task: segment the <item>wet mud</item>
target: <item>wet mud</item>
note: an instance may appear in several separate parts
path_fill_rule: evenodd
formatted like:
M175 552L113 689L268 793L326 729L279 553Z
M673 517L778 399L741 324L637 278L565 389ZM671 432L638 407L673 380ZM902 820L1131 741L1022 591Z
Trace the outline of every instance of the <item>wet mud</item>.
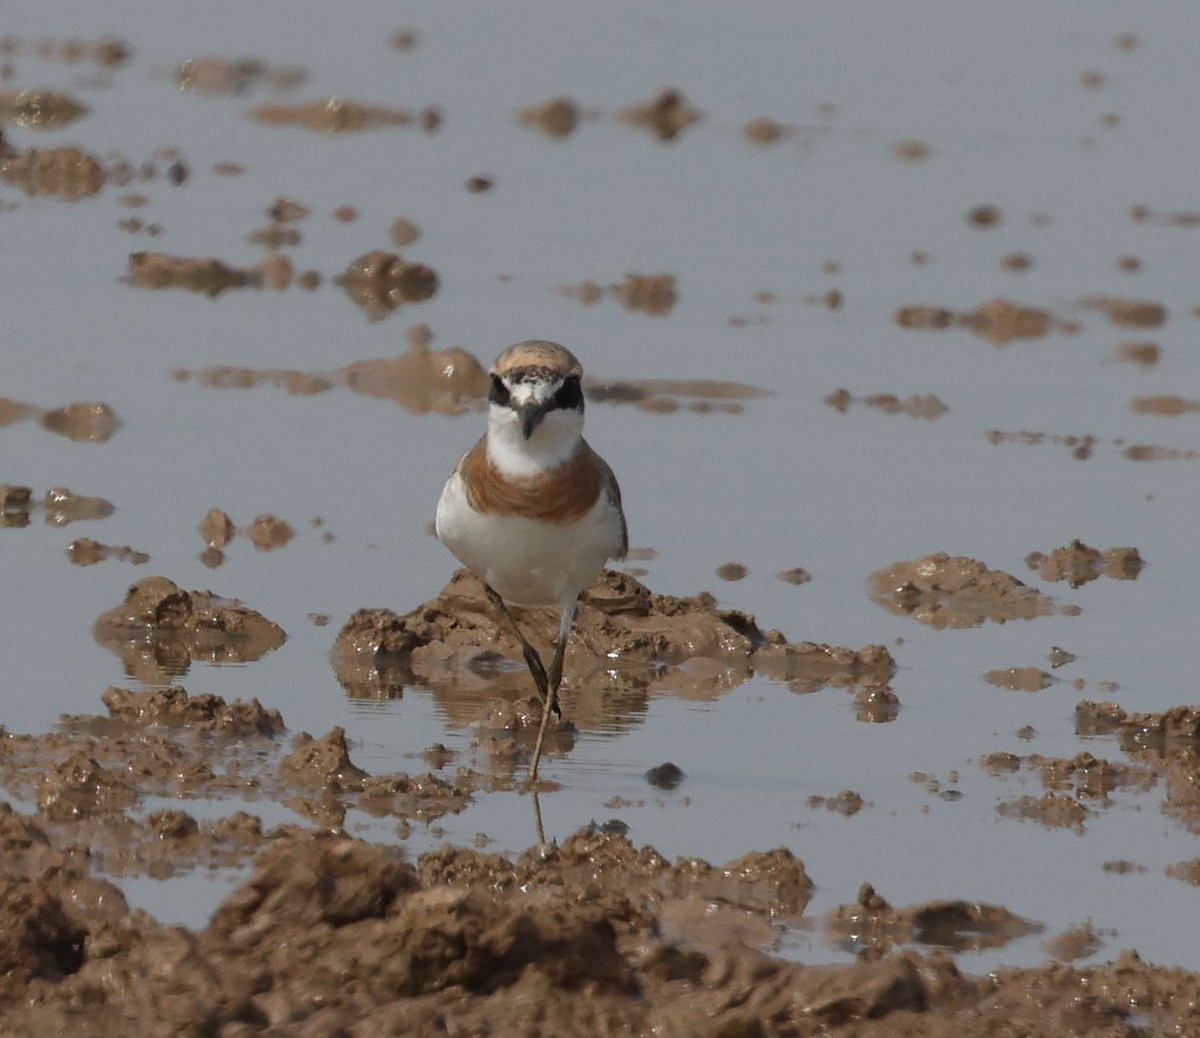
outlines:
M585 281L576 285L562 288L560 292L586 305L592 305L607 297L616 298L627 310L640 312L655 316L667 316L677 302L676 279L670 273L650 274L628 273L624 282L607 285L602 285L592 281Z
M976 978L957 969L952 952L1003 945L1043 929L1000 906L948 900L895 908L865 880L853 900L814 920L805 916L815 882L787 849L751 853L720 866L687 857L672 861L617 834L584 828L557 845L539 843L517 858L450 846L410 861L401 848L356 840L341 827L348 807L422 826L469 803L479 776L460 768L454 777L369 774L354 764L339 728L316 740L302 732L288 743L283 717L255 702L231 702L174 688L151 692L111 688L103 696L108 716L65 716L51 735L21 737L0 728L0 781L34 808L27 816L0 802L0 1006L6 1034L167 1035L513 1033L649 1033L711 1035L1024 1035L1185 1033L1200 1024L1200 980L1185 971L1149 967L1130 951L1105 966L999 970ZM251 872L198 930L166 925L131 909L112 878L138 874L164 878L189 869L230 867L253 861ZM1117 784L1146 781L1140 768L1106 769L1085 754L1074 761L997 761L987 766L1040 768L1046 784L1102 800ZM281 799L310 822L269 827L245 809L208 822L186 811L189 799ZM827 943L857 956L852 965L809 966L777 957L778 938L792 927L819 931ZM1065 962L1097 948L1103 936L1084 926L1047 939L1049 953ZM847 791L810 804L852 815L862 799ZM145 797L173 797L181 806L146 811ZM1181 862L1170 874L1195 883L1195 862Z
M435 132L441 124L441 117L437 109L429 108L419 111L398 107L361 102L333 95L327 99L294 104L280 103L268 103L255 106L248 110L247 117L267 127L292 127L325 134L337 134L418 125L427 132Z
M150 561L150 556L129 546L107 545L86 537L77 539L69 544L66 550L69 560L74 564L80 566L90 566L110 559L127 562L133 565L141 565Z
M886 853L819 876L789 850L754 851L720 865L633 845L619 816L550 844L542 831L538 792L521 781L541 714L517 645L498 625L476 579L460 571L437 597L407 612L360 608L337 631L329 662L347 697L378 701L428 689L447 725L471 729L467 750L428 745L412 772L368 772L343 729L293 733L273 706L186 690L195 663L250 664L283 646L288 634L252 607L154 575L137 583L92 629L137 687L108 687L100 714L65 714L49 734L0 733L0 803L0 1024L4 1035L567 1034L955 1036L1200 1034L1200 976L1146 964L1089 923L1044 936L1049 965L971 975L953 957L1042 935L1043 924L998 905L948 898L897 907L885 898ZM890 649L795 642L707 595L658 595L629 572L606 572L584 598L567 658L563 719L552 725L548 754L569 756L580 732L640 725L655 696L711 701L761 675L797 693L849 694L859 721L893 722L899 709ZM1164 823L1200 835L1200 710L1191 705L1144 713L1110 702L1105 682L1075 704L1075 732L1090 748L1067 758L1000 749L978 759L984 776L1007 785L996 823L1082 834L1106 810L1156 801ZM108 193L125 232L153 237L165 229L140 215L157 183L182 188L203 166L168 146L143 161L45 140L91 114L72 89L7 90L14 62L26 55L85 68L94 85L134 53L124 40L32 40L0 37L0 183L18 194L0 209L54 207ZM338 286L356 317L380 321L437 295L440 272L401 254L421 236L414 223L393 218L323 271L297 269L287 251L304 242L308 206L278 197L244 239L267 255L246 265L170 251L134 251L124 272L126 286L220 294ZM1024 560L1055 597L972 558L939 553L885 567L870 577L869 595L889 611L938 629L1078 614L1069 592L1101 577L1132 582L1146 565L1136 547L1096 549L1077 541ZM291 128L323 135L441 128L442 111L329 96L293 101L309 71L252 57L193 56L152 75L205 107L225 98L268 136ZM173 371L175 380L217 390L271 386L300 397L343 388L421 413L456 414L482 407L488 377L473 351L434 347L428 327L414 326L404 352L323 371L229 366ZM1132 336L1153 334L1186 309L1142 297L1098 294L1044 307L999 295L966 310L922 302L895 310L894 324L912 332L959 329L1000 348L1075 335L1089 322ZM519 124L556 139L606 117L669 145L708 117L673 88L609 113L560 96L516 112ZM513 857L460 846L412 856L402 843L495 792L525 792L531 815L529 850ZM588 401L656 412L736 415L771 391L744 383L692 379L589 379ZM242 880L202 927L169 926L129 907L116 879L171 876L236 868ZM0 528L106 519L115 507L102 497L0 483ZM104 444L121 428L112 406L94 401L48 408L0 397L0 427L27 421L71 442ZM608 301L640 316L671 316L682 296L673 273L627 273L621 283L582 282L556 291L586 306ZM1197 460L1200 451L1081 433L991 430L992 444L1059 445L1081 461L1104 451L1135 461ZM216 568L248 540L259 552L284 548L297 533L288 521L263 513L244 526L216 507L198 523L205 564ZM1081 694L1087 683L1013 659L979 677L1007 700ZM801 152L830 129L742 114L723 126L762 154L786 141ZM938 396L854 395L840 388L824 398L840 414L864 408L933 421L950 411ZM146 564L138 548L79 536L65 550L74 566ZM803 802L848 827L872 816L873 802L835 785ZM987 203L953 214L979 240L1014 226L1013 213ZM1188 419L1200 402L1173 393L1131 397L1133 414ZM643 762L650 795L688 793L689 775L662 759ZM794 962L789 936L811 933L849 962L830 967ZM1164 354L1155 341L1106 343L1108 359L1150 370ZM903 173L940 155L933 143L902 139L884 147ZM846 302L840 289L806 282L791 299L836 315ZM1195 229L1200 213L1134 206L1132 222ZM550 611L517 611L535 644L549 645L558 623ZM390 826L397 839L373 844L347 831L351 812ZM1028 290L1038 256L1010 251L997 265ZM480 172L461 168L454 183L475 194L503 185L480 159ZM934 798L956 799L958 775L912 774ZM1165 866L1173 881L1200 887L1200 857ZM370 215L367 198L324 214L341 226ZM1121 858L1102 865L1114 877L1146 872L1146 864ZM808 914L818 884L842 904L820 915ZM1115 81L1108 73L1083 71L1077 83L1095 93ZM419 36L402 28L387 41L394 52L411 52ZM1144 268L1132 251L1109 264L1123 278ZM713 576L737 583L751 571L730 561ZM269 825L266 806L287 808L299 821ZM727 321L739 329L773 321L756 311ZM208 159L213 175L236 176L247 167ZM799 587L812 577L796 565L777 579ZM1105 965L1068 965L1107 949L1117 956ZM1056 647L1051 670L1075 662Z
M611 116L619 123L647 131L660 142L667 143L676 140L687 128L703 119L703 114L689 103L681 91L673 88L664 88L647 101L631 104L616 110ZM585 121L598 119L606 115L601 109L582 106L569 97L560 96L520 109L516 112L517 122L549 137L561 139L569 136Z
M957 312L943 307L921 304L902 307L894 315L895 324L903 328L919 331L937 331L962 327L997 347L1004 347L1017 340L1045 338L1052 333L1072 333L1078 329L1074 323L1058 317L1046 309L1022 305L1005 298L997 298L968 311Z
M1042 579L1052 582L1066 582L1074 589L1103 576L1121 580L1135 580L1146 564L1135 547L1121 547L1100 551L1076 540L1067 546L1048 553L1034 552L1025 558L1027 566L1038 573Z
M899 562L875 572L868 579L868 590L872 599L895 614L905 616L938 629L976 627L987 621L1002 623L1058 614L1075 615L1080 611L1078 606L1060 603L1007 573L991 569L977 560L940 552L913 561Z
M853 406L864 406L877 409L888 415L903 414L932 421L942 417L951 409L934 394L911 395L905 398L900 398L892 394L875 394L862 397L854 397L846 388L841 388L823 398L825 403L840 413L845 413Z
M209 591L185 591L165 577L149 577L130 586L122 603L98 617L93 627L94 640L120 658L126 675L149 684L162 684L187 673L195 660L213 663L249 663L280 647L286 641L286 632L261 614L233 599L222 598Z
M0 397L0 427L24 421L34 421L45 430L75 441L103 443L109 441L119 427L119 420L110 405L100 402L76 402L56 408L44 409L34 405Z
M36 498L31 487L7 484L0 484L0 528L18 528L28 526L32 521L33 513L40 512L46 524L57 527L63 527L78 521L93 521L108 518L115 510L115 505L103 498L77 494L64 487L50 488L42 499Z
M284 547L295 537L295 531L289 523L269 514L259 514L247 527L239 528L227 514L219 509L213 508L206 513L198 527L198 532L207 546L200 556L201 561L210 568L216 568L226 561L225 549L236 536L251 541L257 551L270 551Z
M709 594L686 598L655 594L629 574L607 570L583 596L565 659L564 717L550 724L549 753L570 753L578 727L622 728L634 724L652 696L666 693L686 699L711 700L740 686L756 674L780 681L796 691L809 692L828 686L850 689L863 710L878 713L881 720L894 718L897 703L888 684L896 666L886 648L876 645L853 649L791 641L778 631L763 631L748 614L720 608ZM401 616L385 609L360 609L343 624L331 649L331 661L341 687L353 698L397 698L411 684L430 689L452 722L476 725L476 747L486 755L481 765L509 774L529 753L542 714L517 642L498 622L477 577L459 570L437 598ZM553 609L516 609L517 621L533 645L551 645L559 622Z

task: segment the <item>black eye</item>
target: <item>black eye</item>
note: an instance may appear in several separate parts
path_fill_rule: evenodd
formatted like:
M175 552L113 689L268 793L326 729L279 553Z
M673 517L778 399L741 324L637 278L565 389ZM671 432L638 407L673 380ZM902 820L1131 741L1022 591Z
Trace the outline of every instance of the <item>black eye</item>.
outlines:
M489 401L503 407L509 404L510 392L502 379L498 375L492 374L488 397Z
M567 378L554 396L552 406L559 409L582 409L584 400L579 376L575 375Z

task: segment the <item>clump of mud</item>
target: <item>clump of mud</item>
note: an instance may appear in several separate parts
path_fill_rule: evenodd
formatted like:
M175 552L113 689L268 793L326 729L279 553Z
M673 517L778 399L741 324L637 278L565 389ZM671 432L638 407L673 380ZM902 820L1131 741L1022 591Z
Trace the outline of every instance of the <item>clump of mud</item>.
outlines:
M655 594L629 575L606 570L582 599L565 661L564 709L572 719L555 726L553 748L570 748L572 725L622 727L635 723L649 697L661 691L686 698L707 699L724 694L758 673L787 683L798 692L829 685L852 688L871 699L871 708L878 711L889 695L894 663L885 647L873 645L857 650L789 641L778 631L762 631L748 614L720 608L710 595L684 598ZM410 684L431 688L449 715L465 723L479 722L478 703L505 698L483 721L481 738L496 739L495 754L512 756L541 718L517 641L498 623L478 578L460 569L437 598L401 617L387 609L361 609L347 620L336 639L330 656L339 682L355 697L397 697ZM519 624L534 645L550 646L558 628L553 609L516 609Z
M669 273L645 274L629 272L622 283L602 285L592 281L585 281L578 284L560 289L563 294L571 297L586 305L592 305L607 296L617 299L626 309L655 316L667 316L677 303L676 277Z
M77 521L106 519L115 511L113 504L102 497L93 497L77 494L64 487L55 487L47 491L44 499L39 500L34 497L32 488L18 485L0 484L0 527L17 528L28 526L31 521L31 513L37 509L42 509L46 523L51 526L62 527Z
M912 395L905 398L898 397L893 394L875 394L862 397L854 397L846 388L840 388L823 399L825 403L841 413L846 413L852 405L859 405L875 408L889 415L902 414L933 421L949 413L949 407L933 394Z
M75 146L63 146L54 148L31 148L24 152L0 153L0 180L24 191L29 197L50 197L65 200L76 200L94 196L100 192L106 181L106 170L98 158Z
M428 300L436 293L438 286L437 272L425 264L409 262L398 255L381 250L375 250L357 257L336 280L352 301L366 310L372 320L378 320L402 306Z
M0 427L28 420L36 421L44 430L60 435L77 442L106 442L116 431L120 423L110 404L96 402L76 402L57 408L43 409L34 405L0 397Z
M130 586L123 603L98 617L92 631L97 642L121 657L127 674L154 685L187 673L193 660L202 660L211 663L243 663L255 661L283 644L287 636L280 627L236 600L222 598L208 591L185 591L165 577L149 577Z
M991 569L977 560L940 552L913 561L899 562L874 572L868 579L868 591L873 600L898 615L907 616L938 629L976 627L989 620L999 623L1058 614L1077 615L1078 607L1061 604L1005 572Z
M163 253L140 251L130 254L128 262L128 282L135 287L154 289L181 288L215 297L227 290L262 286L264 282L262 269L236 268L216 258L199 258L176 256Z
M1001 802L996 809L1003 816L1036 822L1049 828L1070 828L1082 834L1091 815L1114 805L1112 793L1122 790L1143 794L1159 783L1155 768L1142 763L1127 763L1103 759L1085 751L1070 759L1046 757L1040 754L1020 755L1003 752L987 754L980 763L984 770L997 777L1025 771L1036 774L1045 790L1041 796L1026 795Z
M1043 690L1055 683L1056 679L1041 669L1034 667L1013 667L993 670L984 674L984 680L995 687L1016 691L1025 691L1034 692Z
M26 90L18 92L0 92L0 125L15 125L23 128L39 130L59 129L70 124L88 113L88 107L67 94L50 90Z
M1112 324L1118 327L1139 329L1158 328L1164 325L1168 316L1166 307L1157 301L1141 299L1133 299L1107 295L1085 297L1077 302L1081 308L1102 311Z
M569 136L577 126L582 114L578 105L567 97L555 97L539 104L522 109L517 114L518 121L522 124L535 128L547 136L557 138Z
M703 114L688 103L681 91L666 87L647 102L632 104L618 111L615 118L631 126L649 130L660 142L671 142L688 127L701 119Z
M238 535L251 541L258 551L270 551L284 547L295 537L295 531L289 523L269 514L262 514L256 517L248 527L238 528L230 517L220 509L212 508L205 515L198 526L198 530L207 547L200 557L203 563L213 569L224 562L224 548Z
M107 545L90 538L77 538L65 549L69 559L75 565L87 567L108 560L115 560L127 562L133 565L143 565L151 559L148 554L126 545Z
M1118 547L1101 552L1076 539L1067 547L1055 549L1051 553L1033 552L1025 560L1029 568L1038 572L1043 579L1053 582L1067 582L1071 588L1077 588L1104 575L1119 580L1135 580L1146 564L1135 547Z
M957 312L943 307L921 304L899 308L894 317L896 323L901 327L913 330L942 330L954 327L961 327L979 336L995 346L1005 346L1016 340L1043 338L1054 332L1073 332L1077 330L1075 325L1057 318L1050 312L1040 308L1024 306L1004 298L997 298L968 311Z

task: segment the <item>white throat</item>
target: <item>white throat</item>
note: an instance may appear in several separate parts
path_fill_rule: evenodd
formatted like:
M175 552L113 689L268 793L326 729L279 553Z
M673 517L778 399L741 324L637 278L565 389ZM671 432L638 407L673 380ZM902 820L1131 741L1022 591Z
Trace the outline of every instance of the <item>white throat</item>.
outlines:
M487 453L490 461L501 474L514 478L532 478L545 470L555 468L570 460L582 443L583 412L575 409L557 409L547 412L528 440L523 436L519 416L511 407L490 403L488 409Z

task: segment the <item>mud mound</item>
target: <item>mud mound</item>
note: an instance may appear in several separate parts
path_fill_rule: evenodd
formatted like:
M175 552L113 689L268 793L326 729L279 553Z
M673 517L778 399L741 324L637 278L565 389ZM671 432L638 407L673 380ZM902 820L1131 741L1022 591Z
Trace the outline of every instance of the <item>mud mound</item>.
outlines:
M187 673L193 661L201 660L216 664L253 662L283 644L287 636L280 627L236 600L221 598L208 591L185 591L165 577L151 577L131 585L122 604L98 617L92 629L97 642L123 659L127 674L152 685Z
M654 593L630 575L605 570L582 599L566 657L566 687L588 685L604 672L615 675L619 689L665 687L683 698L713 698L743 683L756 673L809 687L885 685L894 672L894 661L884 646L870 645L858 651L806 642L790 643L780 631L763 631L749 614L720 608L710 594L682 598ZM406 683L457 690L494 686L500 691L525 695L531 690L518 644L506 630L500 628L478 578L460 569L437 598L401 616L383 609L362 609L350 617L337 636L330 656L339 681L352 696L397 695ZM551 646L557 631L557 617L552 609L514 609L514 615L534 645Z

